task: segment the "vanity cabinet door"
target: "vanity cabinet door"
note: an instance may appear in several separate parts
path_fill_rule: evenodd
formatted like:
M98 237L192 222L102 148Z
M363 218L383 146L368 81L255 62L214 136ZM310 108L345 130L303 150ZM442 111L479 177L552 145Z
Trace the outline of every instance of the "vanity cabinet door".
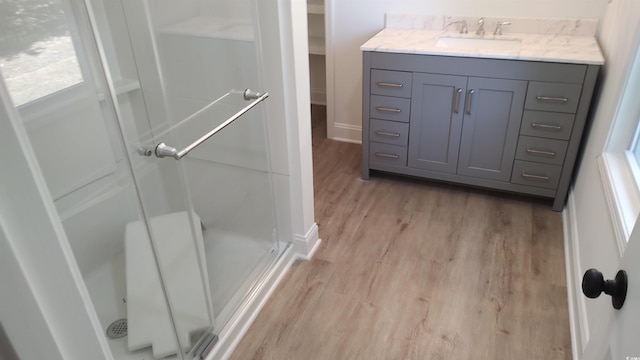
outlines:
M413 73L412 90L408 158L408 166L413 168L451 173L456 172L462 125L464 115L463 111L467 82L467 77L463 76L442 75L419 73Z
M464 110L465 114L461 140L457 174L462 175L508 182L511 176L527 87L527 81L469 77L468 82Z

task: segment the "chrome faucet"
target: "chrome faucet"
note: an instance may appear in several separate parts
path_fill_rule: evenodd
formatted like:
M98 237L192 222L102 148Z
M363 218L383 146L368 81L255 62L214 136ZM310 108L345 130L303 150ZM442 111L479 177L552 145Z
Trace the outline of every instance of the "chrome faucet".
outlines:
M497 36L502 35L502 26L505 25L510 25L511 23L507 21L498 21L497 26L496 24L496 28L493 34Z
M445 25L445 28L453 24L456 24L461 23L462 25L460 32L462 34L467 34L468 32L468 28L466 20L461 20L457 21L453 21Z
M484 25L485 21L485 19L484 18L480 18L478 21L478 28L476 32L476 35L481 35L479 36L485 35Z

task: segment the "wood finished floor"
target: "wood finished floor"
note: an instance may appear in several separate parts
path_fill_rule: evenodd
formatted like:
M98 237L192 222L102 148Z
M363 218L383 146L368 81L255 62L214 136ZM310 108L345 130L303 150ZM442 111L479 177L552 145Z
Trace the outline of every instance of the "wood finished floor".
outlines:
M494 360L507 359L572 359L567 304L561 214L551 211L550 203L528 198L376 173L367 181L360 179L361 146L327 140L324 128L325 108L315 106L312 111L315 209L322 245L311 261L295 263L234 352L232 359L466 359Z

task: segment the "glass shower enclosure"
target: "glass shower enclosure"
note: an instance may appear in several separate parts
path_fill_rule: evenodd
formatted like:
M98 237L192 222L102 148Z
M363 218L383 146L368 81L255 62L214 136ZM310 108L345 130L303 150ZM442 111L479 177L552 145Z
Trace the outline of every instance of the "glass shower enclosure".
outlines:
M0 90L8 92L23 125L81 273L114 359L202 358L216 343L216 338L288 244L281 241L278 223L282 214L274 190L269 121L269 84L264 82L262 26L278 19L268 19L257 0L226 1L210 0L169 1L165 0L27 0L0 3Z

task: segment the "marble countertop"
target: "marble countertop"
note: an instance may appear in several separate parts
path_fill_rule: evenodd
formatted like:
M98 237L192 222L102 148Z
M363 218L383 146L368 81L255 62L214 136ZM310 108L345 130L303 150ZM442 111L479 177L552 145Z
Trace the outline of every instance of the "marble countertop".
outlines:
M604 64L604 57L594 36L517 33L512 33L496 36L488 32L483 36L478 36L470 30L468 34L461 34L457 31L449 30L416 29L396 28L385 28L360 47L362 51L386 52L483 58L506 59L598 65ZM522 41L519 45L511 49L485 48L479 46L471 48L450 48L437 46L436 43L440 37L480 38L487 39L516 39Z

